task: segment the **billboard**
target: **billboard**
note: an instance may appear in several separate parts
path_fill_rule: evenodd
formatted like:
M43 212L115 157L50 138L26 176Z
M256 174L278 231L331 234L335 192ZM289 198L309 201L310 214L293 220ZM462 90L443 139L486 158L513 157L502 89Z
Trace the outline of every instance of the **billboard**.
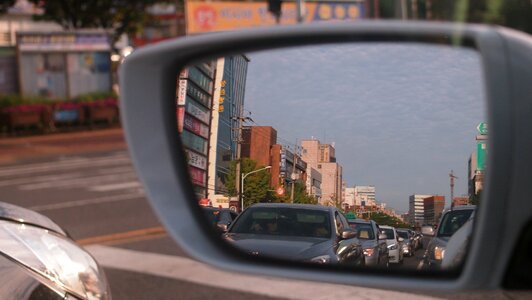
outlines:
M476 156L477 162L477 166L476 170L479 171L484 171L486 166L487 146L487 145L486 141L477 141L477 151Z
M186 1L186 11L187 33L192 34L216 31L223 31L251 27L277 25L274 16L268 12L268 6L267 1L261 2L210 2ZM304 4L306 13L304 19L305 23L320 21L333 21L356 20L363 18L365 14L365 7L363 2L335 2L319 3L313 2ZM295 24L297 15L295 2L287 2L282 4L282 13L280 22L282 25Z

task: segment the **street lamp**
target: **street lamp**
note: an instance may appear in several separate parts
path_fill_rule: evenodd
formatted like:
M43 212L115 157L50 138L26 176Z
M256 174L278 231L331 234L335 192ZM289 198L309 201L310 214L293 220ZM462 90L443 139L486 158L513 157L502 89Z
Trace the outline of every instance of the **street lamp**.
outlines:
M271 168L271 166L266 166L266 167L256 170L246 173L241 174L241 211L245 210L244 209L244 180L248 175Z

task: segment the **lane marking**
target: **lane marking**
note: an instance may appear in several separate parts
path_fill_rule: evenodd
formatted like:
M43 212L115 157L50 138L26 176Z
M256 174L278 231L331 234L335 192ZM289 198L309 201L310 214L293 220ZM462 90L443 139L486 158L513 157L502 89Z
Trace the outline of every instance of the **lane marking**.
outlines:
M142 186L139 181L129 181L131 182L126 182L114 184L102 185L90 187L88 189L89 191L104 192L123 189L133 188L140 187Z
M55 175L47 175L43 176L31 177L27 178L27 177L0 181L0 187L2 187L12 185L16 185L34 183L38 183L50 181L60 180L64 179L81 177L83 175L80 173L74 172L76 173L70 173Z
M84 159L77 161L71 162L57 161L41 164L24 165L19 167L13 168L0 168L0 176L11 176L31 174L40 172L44 172L65 170L77 168L89 168L97 166L104 166L124 164L131 164L130 158L126 156L122 157L90 158Z
M125 194L94 198L74 201L64 202L51 204L41 205L34 206L28 207L28 209L41 212L46 211L68 208L84 206L105 203L120 201L130 200L135 199L141 199L146 196L142 194L136 193L134 194Z
M120 244L149 239L157 238L161 237L166 236L166 230L161 226L157 226L159 227L154 227L135 230L98 236L90 237L77 240L76 239L76 243L84 246L94 244L103 244L107 245Z
M112 181L121 181L133 179L136 179L137 177L135 173L123 173L121 174L115 174L92 176L90 177L76 178L69 180L65 180L49 182L36 183L32 184L21 185L17 188L20 190L29 191L40 189L59 188L65 187L70 188L75 188L93 186L111 182Z
M85 247L103 267L153 275L208 286L279 298L300 299L304 300L311 299L340 299L344 298L359 299L383 299L387 298L412 300L421 299L438 299L425 296L400 292L345 285L316 282L243 274L232 271L226 272L185 257L174 256L123 249L100 245L91 245Z

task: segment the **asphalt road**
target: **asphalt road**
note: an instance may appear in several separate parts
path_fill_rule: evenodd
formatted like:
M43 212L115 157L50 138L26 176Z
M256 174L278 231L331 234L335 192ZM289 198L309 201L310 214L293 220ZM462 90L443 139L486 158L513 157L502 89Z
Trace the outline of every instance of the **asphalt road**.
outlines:
M105 268L114 299L250 299L279 299L283 298L298 299L331 299L341 297L376 299L391 297L399 299L426 299L429 294L412 294L348 286L261 277L220 271L190 259L188 255L168 237L148 204L142 187L138 181L126 151L121 150L87 154L59 155L45 158L0 165L0 200L35 210L49 217L69 232L71 236L90 251ZM419 249L414 257L407 257L401 268L416 267L423 253ZM429 295L446 298L450 295L432 293Z

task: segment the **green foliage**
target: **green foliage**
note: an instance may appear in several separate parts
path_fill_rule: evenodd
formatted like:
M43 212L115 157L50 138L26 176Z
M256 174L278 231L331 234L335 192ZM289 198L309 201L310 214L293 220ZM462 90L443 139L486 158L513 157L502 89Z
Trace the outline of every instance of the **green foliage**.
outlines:
M118 97L116 93L112 92L92 92L86 94L80 95L73 99L74 101L79 102L91 102L97 100L107 99L110 98L117 99Z
M266 169L249 175L245 178L244 189L244 205L246 207L254 203L265 202L272 199L269 189L270 174ZM228 196L237 196L236 189L236 167L237 161L232 161L230 165L230 171L227 177L226 183L226 187L228 191ZM258 166L256 162L248 158L241 158L241 174L245 174L262 168L265 166Z
M370 218L380 225L385 225L392 226L398 228L409 228L410 226L409 224L402 222L402 220L398 218L391 216L381 212L372 212ZM366 216L366 214L363 215Z
M51 100L43 97L23 97L19 95L0 95L0 108L4 108L8 107L21 105L40 104L47 104L52 102Z
M56 22L61 25L64 29L97 28L109 29L113 30L113 44L119 39L122 34L132 35L136 33L149 21L151 17L147 12L147 8L156 3L166 2L165 1L151 0L94 0L90 1L68 0L56 0L52 1L30 0L31 2L44 9L44 14L34 17L39 20L47 20Z

